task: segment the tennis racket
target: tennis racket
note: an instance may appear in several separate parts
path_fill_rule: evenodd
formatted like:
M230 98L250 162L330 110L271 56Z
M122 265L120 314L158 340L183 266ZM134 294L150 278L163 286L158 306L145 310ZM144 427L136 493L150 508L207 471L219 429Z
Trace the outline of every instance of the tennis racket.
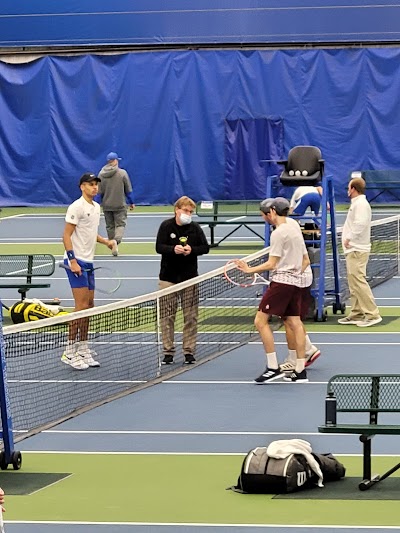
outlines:
M257 273L246 273L239 270L235 261L236 260L231 260L226 263L224 270L224 275L227 280L234 285L242 287L248 287L256 285L268 285L271 283L265 278Z
M96 271L95 290L101 293L110 295L116 292L120 288L121 284L121 275L115 270L108 267L95 267L91 269L81 269L86 272L91 272ZM64 263L59 263L59 267L67 270L71 270L70 266Z

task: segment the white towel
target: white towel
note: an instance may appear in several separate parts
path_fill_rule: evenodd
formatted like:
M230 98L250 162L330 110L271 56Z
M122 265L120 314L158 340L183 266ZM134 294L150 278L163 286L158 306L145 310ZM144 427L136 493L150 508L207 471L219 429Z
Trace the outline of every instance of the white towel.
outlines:
M323 475L318 463L312 454L312 449L310 443L301 439L289 439L287 440L281 440L273 441L267 448L267 455L273 458L280 459L285 458L292 454L299 454L304 456L312 470L318 475L318 486L323 488Z

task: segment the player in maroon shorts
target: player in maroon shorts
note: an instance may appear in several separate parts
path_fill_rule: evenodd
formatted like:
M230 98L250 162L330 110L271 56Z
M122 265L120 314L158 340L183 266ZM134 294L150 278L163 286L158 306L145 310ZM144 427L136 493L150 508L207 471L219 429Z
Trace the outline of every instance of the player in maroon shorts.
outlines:
M240 260L236 262L239 269L247 273L260 273L266 271L270 271L271 284L261 300L255 319L255 325L260 334L266 354L267 362L266 370L254 382L259 383L269 383L281 378L291 382L307 382L305 344L305 331L301 318L302 314L303 288L311 286L312 276L309 259L300 227L287 221L290 205L285 198L279 197L274 199L270 198L265 200L261 203L260 208L263 218L270 224L277 228L271 235L269 258L265 263L251 268L245 262ZM295 343L295 348L297 356L295 368L288 376L279 367L276 355L273 334L269 324L269 318L274 315L282 317L285 323L285 327L290 330Z

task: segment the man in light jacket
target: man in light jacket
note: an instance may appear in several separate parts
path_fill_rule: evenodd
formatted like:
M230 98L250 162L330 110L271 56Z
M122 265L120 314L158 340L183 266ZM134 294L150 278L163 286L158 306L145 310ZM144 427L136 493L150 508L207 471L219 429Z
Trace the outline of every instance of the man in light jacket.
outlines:
M345 255L348 281L351 299L351 309L349 315L337 321L341 324L354 324L360 327L367 327L375 325L383 321L381 317L370 287L366 279L366 270L371 248L371 208L365 196L365 181L361 178L354 178L348 184L348 196L351 200L351 205L343 228L342 237L343 250Z

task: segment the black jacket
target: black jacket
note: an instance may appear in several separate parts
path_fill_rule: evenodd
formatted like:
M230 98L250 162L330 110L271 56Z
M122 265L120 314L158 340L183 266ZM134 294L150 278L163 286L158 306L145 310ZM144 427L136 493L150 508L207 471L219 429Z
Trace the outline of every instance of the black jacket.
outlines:
M196 221L186 225L178 225L174 217L163 221L158 231L156 243L156 252L162 255L159 279L172 283L178 283L198 276L198 263L197 256L209 253L209 245L202 229ZM175 254L174 250L175 246L179 244L179 237L187 237L187 243L192 247L192 252L186 256L182 254Z

